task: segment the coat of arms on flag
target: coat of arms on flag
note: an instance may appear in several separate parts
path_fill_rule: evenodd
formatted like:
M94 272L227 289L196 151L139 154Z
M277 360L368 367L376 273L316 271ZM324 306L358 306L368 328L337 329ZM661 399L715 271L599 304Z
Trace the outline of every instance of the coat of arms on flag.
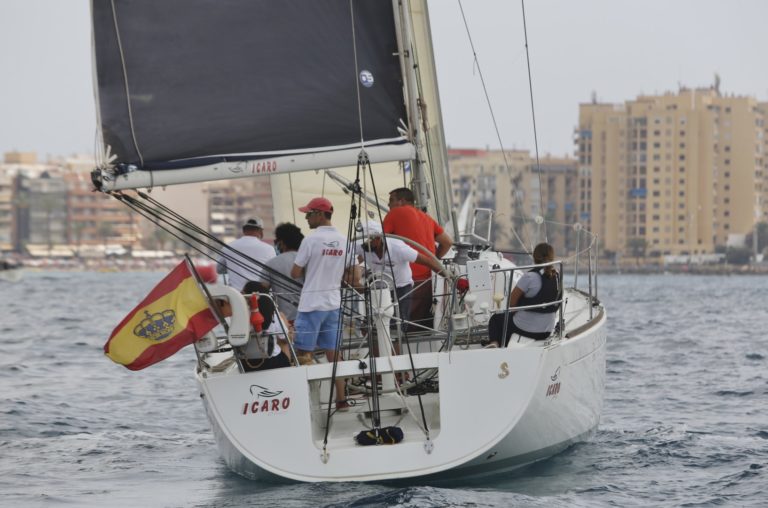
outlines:
M144 299L140 304L129 313L113 331L104 348L105 354L112 360L132 370L139 370L171 356L180 349L199 340L218 323L199 284L189 261L185 260L175 267Z

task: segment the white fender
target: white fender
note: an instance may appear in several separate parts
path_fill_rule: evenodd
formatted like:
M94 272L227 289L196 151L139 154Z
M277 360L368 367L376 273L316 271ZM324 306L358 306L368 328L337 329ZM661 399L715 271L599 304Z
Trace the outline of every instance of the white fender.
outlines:
M231 345L237 347L244 346L248 341L250 329L249 312L249 308L243 295L234 288L220 284L205 284L209 292L213 298L220 297L224 297L229 300L232 310L232 315L229 326L228 340Z

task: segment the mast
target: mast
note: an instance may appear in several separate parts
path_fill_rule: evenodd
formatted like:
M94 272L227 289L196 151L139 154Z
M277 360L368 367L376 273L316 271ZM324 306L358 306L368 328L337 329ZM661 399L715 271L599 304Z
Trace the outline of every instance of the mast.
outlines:
M402 41L401 58L406 86L407 108L411 128L415 133L411 141L416 147L417 157L412 161L413 185L417 206L426 209L442 224L446 225L456 235L455 228L451 227L453 206L447 161L448 159L443 127L427 2L423 0L403 0L397 4L402 8L402 21L399 16L395 16L398 40Z
M400 0L398 4L399 10L399 16L395 16L398 39L401 44L400 49L400 57L405 83L411 138L415 147L415 156L411 162L411 169L413 173L412 182L417 207L426 208L429 202L423 154L423 146L422 117L420 107L420 95L418 87L418 63L415 56L413 37L413 22L411 12L411 0Z

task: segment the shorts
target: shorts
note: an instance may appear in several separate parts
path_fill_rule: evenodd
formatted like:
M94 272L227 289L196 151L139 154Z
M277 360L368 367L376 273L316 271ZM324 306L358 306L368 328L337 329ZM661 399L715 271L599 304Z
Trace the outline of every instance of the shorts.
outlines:
M328 311L321 311L299 312L294 324L296 333L294 342L294 346L297 350L313 352L317 349L329 351L333 351L337 349L337 338L339 337L340 319L340 308Z

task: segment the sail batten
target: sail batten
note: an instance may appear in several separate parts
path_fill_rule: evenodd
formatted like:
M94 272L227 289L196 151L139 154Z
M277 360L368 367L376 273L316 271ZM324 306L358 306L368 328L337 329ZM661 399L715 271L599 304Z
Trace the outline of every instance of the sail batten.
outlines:
M97 96L103 143L116 158L113 163L158 169L171 161L258 154L323 152L353 145L362 146L403 141L402 124L407 123L391 2L368 0L355 2L354 21L347 0L306 1L300 0L269 1L199 0L92 0Z

